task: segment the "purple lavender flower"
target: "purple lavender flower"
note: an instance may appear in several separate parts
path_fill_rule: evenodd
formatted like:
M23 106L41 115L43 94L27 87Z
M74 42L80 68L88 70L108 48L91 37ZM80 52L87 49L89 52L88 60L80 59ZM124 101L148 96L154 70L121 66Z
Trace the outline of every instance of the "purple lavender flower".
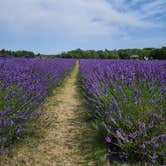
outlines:
M164 145L165 144L166 146L166 134L163 134L159 136L161 139Z
M149 125L149 127L150 129L154 127L154 122L152 120Z
M137 136L137 132L132 132L134 133L130 133L129 136L130 138L135 139Z
M124 138L121 133L120 130L116 130L116 134L118 139L124 140Z
M116 122L114 118L110 117L110 121L115 124Z
M107 124L103 121L102 122L102 126L106 129L107 128Z
M105 139L107 143L111 143L111 138L108 136L106 136Z
M153 114L154 118L156 118L158 120L163 120L163 118L161 114L155 114L157 113Z
M11 112L13 111L10 109L5 109L5 110L0 112L0 116L2 116L2 117L7 115Z
M158 157L159 156L155 153L153 153L152 160L154 160L155 161Z
M18 128L16 131L16 135L20 135L24 133L25 129L22 128Z
M146 147L145 144L141 144L143 145L139 146L143 149L147 148Z
M147 136L147 132L146 125L144 122L140 122L142 123L139 123L139 133L143 135L143 136Z

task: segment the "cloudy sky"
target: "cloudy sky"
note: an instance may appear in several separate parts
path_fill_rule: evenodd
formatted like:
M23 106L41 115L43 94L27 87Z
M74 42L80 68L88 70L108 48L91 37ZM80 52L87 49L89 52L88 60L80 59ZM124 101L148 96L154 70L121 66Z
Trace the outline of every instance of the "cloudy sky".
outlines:
M0 50L1 48L16 50L20 49L31 50L37 52L50 54L78 48L87 49L106 49L131 48L154 47L158 47L166 45L166 0L0 0Z

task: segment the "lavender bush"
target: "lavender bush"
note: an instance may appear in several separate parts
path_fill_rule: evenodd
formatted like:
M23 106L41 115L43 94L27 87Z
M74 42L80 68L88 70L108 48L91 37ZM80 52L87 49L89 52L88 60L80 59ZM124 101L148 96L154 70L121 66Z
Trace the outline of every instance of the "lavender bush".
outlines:
M117 157L122 160L133 160L140 159L145 161L147 160L156 164L164 164L164 160L166 145L166 135L165 131L166 122L165 124L166 112L166 61L156 61L112 60L80 60L80 70L81 84L84 91L84 95L87 101L93 105L94 110L92 113L93 121L98 131L103 137L109 148L110 159Z
M23 136L26 132L31 131L35 123L31 123L41 114L35 111L35 109L42 101L47 94L49 89L60 81L64 75L70 71L73 67L75 63L75 60L59 59L37 59L39 58L32 59L16 58L10 59L2 58L0 61L0 152L4 152L6 148L15 140Z

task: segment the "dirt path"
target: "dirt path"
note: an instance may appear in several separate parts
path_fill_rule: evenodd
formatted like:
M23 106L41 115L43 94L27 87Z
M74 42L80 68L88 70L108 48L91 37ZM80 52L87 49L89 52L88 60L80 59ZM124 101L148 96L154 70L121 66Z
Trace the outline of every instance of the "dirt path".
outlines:
M49 122L48 128L44 130L44 138L37 140L41 142L36 143L30 141L28 146L20 148L12 158L10 161L6 160L6 164L14 166L15 165L42 166L68 166L91 165L95 165L91 163L93 162L87 164L85 161L85 157L81 153L80 147L81 131L83 127L85 127L81 117L81 113L78 111L81 106L77 89L76 82L78 71L79 65L77 63L74 69L65 81L63 86L59 88L54 91L52 96L48 98L48 102L44 105L43 110L45 112L44 116Z
M76 84L76 80L78 72L78 62L71 74L66 81L64 87L55 92L55 96L51 97L48 104L49 110L52 114L57 119L56 123L56 127L52 127L47 131L45 141L46 143L39 145L38 149L38 153L34 154L35 156L35 160L38 165L55 165L72 166L81 164L84 160L80 153L79 152L79 139L74 136L79 136L80 130L80 129L82 125L76 112L79 105L80 104L76 97L77 95ZM58 105L55 104L55 101L58 101Z

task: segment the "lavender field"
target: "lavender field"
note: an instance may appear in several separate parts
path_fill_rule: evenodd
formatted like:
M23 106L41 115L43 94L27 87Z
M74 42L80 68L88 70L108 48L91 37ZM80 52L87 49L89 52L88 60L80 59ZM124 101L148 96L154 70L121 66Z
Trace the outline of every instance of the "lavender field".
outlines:
M88 115L91 119L97 131L105 140L108 147L110 160L118 159L119 161L138 160L143 160L154 163L158 165L165 163L164 159L166 144L166 118L166 61L142 61L126 60L128 61L120 60L80 60L80 75L83 94L88 103L93 106Z
M101 137L100 144L103 144L107 152L106 156L110 161L133 162L135 163L139 161L156 165L160 165L165 164L166 132L166 61L118 60L89 60L61 59L55 58L51 59L43 58L0 58L0 155L10 152L12 146L26 135L35 132L37 130L38 123L37 119L43 116L43 112L37 109L47 98L46 102L52 105L46 104L44 111L49 115L53 117L53 123L57 124L45 133L45 141L40 145L42 150L34 149L33 156L30 150L28 163L31 164L31 159L34 158L35 163L39 162L47 164L63 161L64 165L71 163L79 164L75 158L77 157L83 163L87 159L82 159L82 150L79 144L83 138L80 137L83 127L86 131L86 124L90 124L92 128L92 132L94 132ZM83 117L76 115L80 112L78 107L81 107L83 113L88 120L84 121ZM81 100L88 105L88 111L84 104L81 105ZM48 94L54 91L52 97L48 99ZM62 85L63 81L65 86L57 87L57 85ZM54 103L60 100L60 105ZM52 151L47 156L46 151ZM55 92L55 87L60 90ZM52 161L53 155L56 159ZM78 101L79 95L82 97ZM78 153L73 153L72 149ZM29 155L25 153L26 158ZM92 137L89 133L88 137ZM10 158L10 161L15 160Z
M6 151L9 146L16 140L23 136L28 132L35 130L35 124L34 122L41 112L36 112L35 110L41 103L47 95L50 89L55 86L61 81L65 74L67 74L73 67L75 63L75 60L57 59L41 59L35 58L37 59L16 58L10 59L2 58L0 61L0 152Z

